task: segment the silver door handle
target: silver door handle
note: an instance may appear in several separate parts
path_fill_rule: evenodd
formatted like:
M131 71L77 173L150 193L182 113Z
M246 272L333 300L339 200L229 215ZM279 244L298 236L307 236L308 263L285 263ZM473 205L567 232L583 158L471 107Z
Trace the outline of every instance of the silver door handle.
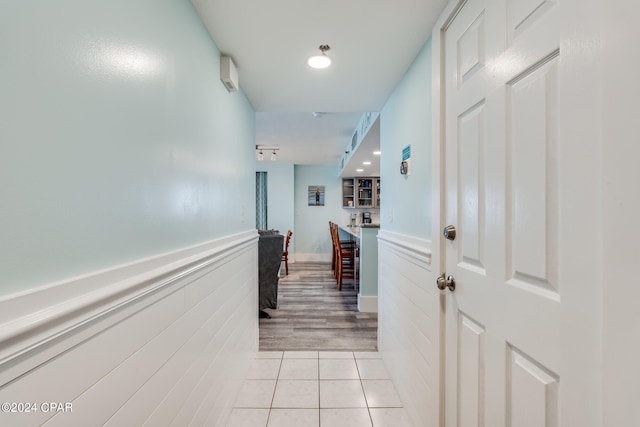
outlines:
M450 275L445 278L445 274L443 272L437 279L437 285L438 289L443 290L447 288L452 292L455 291L456 284L455 281L454 276Z
M455 240L456 236L456 230L455 226L451 225L447 225L443 230L443 236L447 239L452 241Z

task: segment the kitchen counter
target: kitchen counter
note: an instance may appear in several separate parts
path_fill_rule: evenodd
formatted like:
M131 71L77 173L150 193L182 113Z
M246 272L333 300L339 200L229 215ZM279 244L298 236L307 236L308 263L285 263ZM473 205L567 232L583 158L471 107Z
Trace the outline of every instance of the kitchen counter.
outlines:
M355 241L359 248L359 280L358 303L358 310L362 312L378 312L378 252L377 235L380 224L361 224L355 227L349 226L339 226L339 231L348 236L350 240Z
M339 229L343 231L348 235L356 239L360 238L362 228L371 229L379 229L381 225L377 224L362 224L355 226L339 226Z

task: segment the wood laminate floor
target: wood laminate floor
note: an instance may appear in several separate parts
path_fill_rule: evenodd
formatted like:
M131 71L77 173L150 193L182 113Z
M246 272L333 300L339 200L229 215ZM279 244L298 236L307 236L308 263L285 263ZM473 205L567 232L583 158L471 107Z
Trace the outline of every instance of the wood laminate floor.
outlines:
M357 311L357 297L351 278L344 281L341 291L338 291L330 264L326 263L297 263L289 264L289 275L280 279L278 291L278 308L264 310L271 315L271 319L260 319L259 328L259 351L309 350L326 351L377 351L377 313L361 313Z

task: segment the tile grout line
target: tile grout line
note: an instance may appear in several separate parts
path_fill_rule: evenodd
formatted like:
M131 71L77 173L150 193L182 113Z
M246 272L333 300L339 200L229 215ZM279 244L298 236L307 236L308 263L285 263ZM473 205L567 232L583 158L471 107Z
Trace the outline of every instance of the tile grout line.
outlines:
M354 354L354 358L356 366L358 373L359 380L366 406L368 416L372 427L374 427L373 419L372 416L368 401L367 396L364 389L363 380L360 370L360 367L358 363L358 359L355 354L355 351Z
M284 351L280 359L280 363L276 377L276 382L274 386L274 390L272 396L272 398L270 404L269 411L266 424L265 423L265 427L269 427L268 426L272 412L274 399L278 384L280 372L282 368L282 366L284 355Z
M358 363L358 359L355 357L355 353L354 352L354 357L358 374L359 379L363 395L365 399L365 403L367 407L367 412L372 426L374 425L372 416L371 411L365 390L364 389L363 379L360 372L360 368Z
M318 368L317 372L318 386L318 426L321 427L321 397L320 376L320 351L318 351L317 368Z
M322 407L321 386L322 382L321 363L322 360L353 360L356 366L357 378L360 384L360 389L363 394L367 411L368 417L372 427L375 427L370 404L364 386L364 379L362 375L360 363L363 362L366 364L368 358L358 359L354 351L349 351L349 357L335 355L332 357L328 355L323 358L320 351L317 351L315 355L310 359L316 359L317 375L316 373L317 389L318 394L317 401L318 413L317 418L319 427L322 427ZM276 375L274 389L273 390L265 427L269 425L273 413L276 391L281 379L280 375L282 374L285 357L285 352L283 351L280 357L274 358L279 362ZM347 409L357 409L356 405L347 407L327 408L336 410ZM388 406L386 405L379 408L386 409L404 408L404 404L399 407L395 406ZM350 380L350 378L336 378L333 380ZM287 359L297 359L294 354ZM298 360L309 359L308 357L303 357Z

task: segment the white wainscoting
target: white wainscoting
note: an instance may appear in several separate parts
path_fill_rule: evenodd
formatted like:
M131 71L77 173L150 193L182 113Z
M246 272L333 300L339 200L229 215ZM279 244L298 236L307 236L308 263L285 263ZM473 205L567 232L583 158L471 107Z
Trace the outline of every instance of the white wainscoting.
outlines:
M224 425L258 345L257 232L249 231L192 247L1 299L0 304L0 402L35 403L36 412L28 413L0 413L0 425L24 426L157 425ZM71 403L73 412L45 412L44 402Z
M379 276L378 280L379 296L378 332L379 336L378 347L405 407L416 426L429 427L438 425L440 374L440 293L435 285L435 277L431 268L431 241L381 230L378 235L379 255Z

